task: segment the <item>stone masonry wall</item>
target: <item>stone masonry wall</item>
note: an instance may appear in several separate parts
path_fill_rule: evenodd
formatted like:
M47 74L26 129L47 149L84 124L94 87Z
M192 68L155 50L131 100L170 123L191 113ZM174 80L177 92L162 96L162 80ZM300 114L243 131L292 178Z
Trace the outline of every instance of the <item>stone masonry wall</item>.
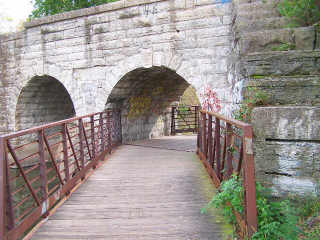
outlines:
M319 127L320 115L320 55L318 31L315 26L291 28L288 27L288 20L280 15L276 5L276 0L265 1L261 0L234 0L236 17L234 23L234 33L237 39L238 61L238 75L242 80L244 98L250 88L268 96L263 105L254 108L252 115L252 121L255 137L255 158L256 174L259 181L272 188L274 194L280 196L291 194L303 196L320 193L320 131Z
M149 68L153 66L163 66L175 72L187 82L195 87L198 97L207 85L217 91L225 107L223 113L230 113L234 105L234 83L229 76L230 68L229 64L231 49L231 17L232 5L228 3L224 4L219 1L203 0L123 0L91 8L78 10L39 19L26 24L26 30L13 34L0 36L0 48L1 52L0 61L0 89L1 93L0 102L1 111L0 124L0 134L16 130L16 109L17 101L22 89L33 77L46 75L54 78L61 82L67 91L74 106L75 114L80 115L103 110L113 88L121 78L131 71L140 68Z

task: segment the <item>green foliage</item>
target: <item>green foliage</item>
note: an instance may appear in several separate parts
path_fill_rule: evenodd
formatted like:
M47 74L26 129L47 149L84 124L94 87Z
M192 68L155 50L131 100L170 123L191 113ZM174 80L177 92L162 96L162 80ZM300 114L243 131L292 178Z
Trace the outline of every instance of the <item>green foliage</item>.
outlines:
M286 17L290 22L292 27L301 26L310 26L320 21L320 1L318 0L283 0L278 4L278 8L281 15Z
M320 200L319 196L311 195L312 196L307 196L302 199L296 200L295 201L296 211L297 213L300 217L300 225L303 230L303 231L300 235L300 239L303 240L319 240L320 238Z
M243 101L241 104L239 109L233 112L234 118L238 120L247 122L251 122L251 117L253 108L257 106L262 106L267 104L268 96L266 93L260 90L255 87L248 87Z
M272 201L270 197L268 197L268 189L263 188L258 182L256 186L257 192L257 199L258 227L258 231L252 236L251 240L294 240L298 239L299 230L297 226L298 218L294 213L293 209L289 201ZM235 218L233 212L235 210L242 214L243 212L243 192L242 181L236 176L234 176L230 179L223 182L220 188L220 192L216 195L213 198L203 211L210 207L223 208L224 215L228 221L235 223ZM230 205L226 204L227 201Z
M272 51L283 51L294 50L296 47L296 45L292 43L281 43L280 45L272 48Z
M304 240L319 240L320 236L320 225L318 226L317 226L312 230L308 232L305 233L303 239Z
M298 201L297 200L296 206L297 204L297 210L300 217L305 218L316 215L320 213L320 199L316 196L310 196L306 198Z
M243 213L243 207L242 203L243 199L243 191L242 182L238 177L234 176L233 177L226 181L225 181L221 184L219 193L213 197L206 207L202 209L202 213L204 213L209 207L222 208L223 210L223 214L226 218L227 221L234 224L237 222L233 213L233 209L234 209L240 213ZM230 205L226 205L226 201L230 203Z
M54 15L55 14L73 10L95 6L97 6L106 3L117 1L118 0L57 0L35 0L34 3L34 10L33 10L31 15L30 16L31 20L33 18L38 18L44 16Z

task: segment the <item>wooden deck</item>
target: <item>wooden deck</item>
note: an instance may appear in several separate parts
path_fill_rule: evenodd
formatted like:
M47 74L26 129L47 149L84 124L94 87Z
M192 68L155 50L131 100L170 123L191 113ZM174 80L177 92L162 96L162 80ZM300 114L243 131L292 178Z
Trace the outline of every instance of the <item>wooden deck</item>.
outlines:
M214 191L206 172L201 163L197 158L194 152L187 152L195 148L195 138L189 137L187 142L185 137L173 137L151 141L141 141L133 145L123 145L79 188L33 236L32 240L59 239L91 239L134 240L160 240L164 239L181 240L220 240L224 239L221 222L216 219L211 213L205 214L200 213L201 208L209 201ZM185 142L185 148L180 146L179 142Z

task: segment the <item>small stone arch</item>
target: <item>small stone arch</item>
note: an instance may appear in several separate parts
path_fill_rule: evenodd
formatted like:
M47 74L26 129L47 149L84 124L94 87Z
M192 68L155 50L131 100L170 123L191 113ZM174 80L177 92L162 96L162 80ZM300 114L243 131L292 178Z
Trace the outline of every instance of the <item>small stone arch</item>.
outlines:
M48 123L65 119L75 116L75 108L69 93L62 83L55 78L48 75L41 76L32 77L22 89L19 95L16 106L15 117L15 130L17 131Z
M112 89L106 103L106 108L117 108L122 110L122 133L124 142L131 142L137 140L151 138L170 134L171 114L170 106L178 103L182 95L191 84L174 71L164 66L153 66L149 68L141 67L129 72L122 77Z

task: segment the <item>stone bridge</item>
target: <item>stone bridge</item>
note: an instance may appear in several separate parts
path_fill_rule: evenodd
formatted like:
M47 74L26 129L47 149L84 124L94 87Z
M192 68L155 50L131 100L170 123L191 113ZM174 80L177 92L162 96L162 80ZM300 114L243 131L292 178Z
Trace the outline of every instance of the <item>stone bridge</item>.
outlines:
M0 107L2 114L0 121L0 132L4 133L19 130L37 125L70 117L74 115L82 115L103 110L107 105L123 109L124 139L132 140L155 136L163 135L167 132L165 110L173 102L177 101L187 87L191 85L196 89L198 98L207 86L216 90L225 107L223 112L230 112L236 100L236 91L230 77L231 72L228 60L231 53L231 4L224 4L209 0L177 0L173 1L163 0L124 0L92 8L74 11L35 20L26 24L25 31L7 36L1 36L1 103ZM129 124L136 127L125 130Z

